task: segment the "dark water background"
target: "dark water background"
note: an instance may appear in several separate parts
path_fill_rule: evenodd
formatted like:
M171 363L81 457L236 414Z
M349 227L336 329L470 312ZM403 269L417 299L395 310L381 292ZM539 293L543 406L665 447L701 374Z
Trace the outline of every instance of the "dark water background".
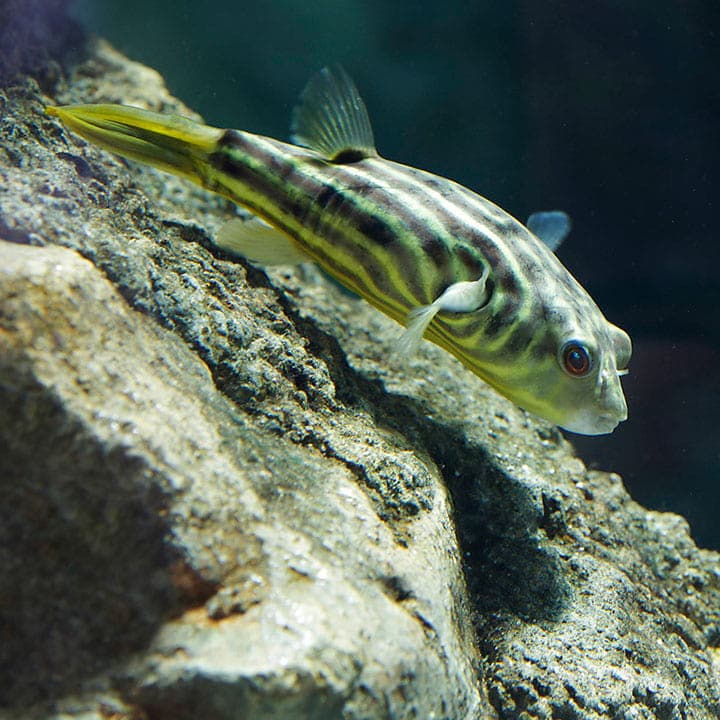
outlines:
M611 437L572 439L584 459L593 466L621 473L632 496L651 508L676 511L688 518L698 544L720 549L720 244L715 216L720 164L720 2L716 0L600 0L591 4L569 0L496 0L492 2L276 1L199 3L188 0L75 0L75 16L130 56L160 70L174 93L213 123L287 139L290 111L307 78L323 65L340 61L355 79L369 108L381 154L450 177L484 194L521 219L536 209L564 208L574 219L574 232L557 254L600 304L609 319L629 331L635 343L630 375L624 380L632 416Z

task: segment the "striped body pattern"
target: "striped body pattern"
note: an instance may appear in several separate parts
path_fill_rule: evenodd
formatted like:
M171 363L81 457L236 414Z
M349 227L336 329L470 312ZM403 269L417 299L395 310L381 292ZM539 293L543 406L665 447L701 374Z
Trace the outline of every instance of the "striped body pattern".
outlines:
M218 239L218 245L258 262L311 261L384 313L406 326L405 345L411 350L423 336L444 348L496 389L526 409L572 431L588 434L609 433L628 413L619 380L632 353L628 336L605 319L597 305L554 255L544 234L566 234L567 218L561 213L561 231L545 230L542 215L531 230L495 204L451 180L381 158L375 150L366 110L352 82L340 71L324 71L308 86L295 117L295 136L306 148L241 131L211 128L186 120L118 106L81 106L49 109L81 134L120 153L183 175L247 208L263 222L234 222Z

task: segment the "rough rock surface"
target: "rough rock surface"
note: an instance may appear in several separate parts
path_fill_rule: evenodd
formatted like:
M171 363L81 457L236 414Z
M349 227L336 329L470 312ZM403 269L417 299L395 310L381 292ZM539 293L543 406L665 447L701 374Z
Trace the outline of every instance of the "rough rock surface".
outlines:
M232 261L212 246L212 233L235 209L191 185L92 148L41 112L45 102L126 102L162 110L190 112L169 95L158 75L98 43L67 77L57 69L38 82L25 77L0 91L0 697L0 718L231 719L515 718L703 720L720 717L720 570L719 555L696 548L681 517L646 511L630 499L616 475L587 470L557 430L522 413L432 345L404 365L388 358L399 327L308 268L266 271Z

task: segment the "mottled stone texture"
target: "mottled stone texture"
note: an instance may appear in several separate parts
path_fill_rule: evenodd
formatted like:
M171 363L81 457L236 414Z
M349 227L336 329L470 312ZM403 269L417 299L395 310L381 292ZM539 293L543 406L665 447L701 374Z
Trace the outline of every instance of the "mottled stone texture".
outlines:
M402 363L389 356L398 327L309 268L267 271L230 260L212 246L213 232L235 209L188 184L90 147L42 112L44 102L122 101L162 110L190 112L168 94L158 76L100 44L88 50L88 59L41 92L33 78L15 82L0 94L0 706L2 718L243 719L515 718L704 720L719 717L720 574L718 554L697 550L681 517L645 511L629 498L619 477L586 468L557 430L526 416L437 348L425 345L417 358Z

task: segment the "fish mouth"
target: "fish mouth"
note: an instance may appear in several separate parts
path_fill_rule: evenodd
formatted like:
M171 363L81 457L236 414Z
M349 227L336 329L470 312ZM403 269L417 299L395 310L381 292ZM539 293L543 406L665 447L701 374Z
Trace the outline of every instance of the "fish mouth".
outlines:
M595 426L595 432L592 434L608 434L614 431L619 424L627 418L619 418L616 416L606 415L602 415L597 418Z
M628 419L628 407L618 381L612 384L606 383L607 374L602 372L601 393L596 405L582 408L577 408L575 412L569 414L568 422L560 425L565 429L575 433L591 436L609 434L613 432L619 424Z
M608 434L612 433L619 424L627 418L627 414L623 417L607 414L581 413L571 418L570 421L561 425L562 428L574 433L591 436Z

